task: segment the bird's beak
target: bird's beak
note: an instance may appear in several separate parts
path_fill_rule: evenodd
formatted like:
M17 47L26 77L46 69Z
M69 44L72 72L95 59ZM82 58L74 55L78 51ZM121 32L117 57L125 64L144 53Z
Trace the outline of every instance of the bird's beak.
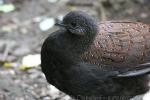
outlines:
M62 21L60 21L54 24L57 26L62 27L67 27L65 24L64 25Z

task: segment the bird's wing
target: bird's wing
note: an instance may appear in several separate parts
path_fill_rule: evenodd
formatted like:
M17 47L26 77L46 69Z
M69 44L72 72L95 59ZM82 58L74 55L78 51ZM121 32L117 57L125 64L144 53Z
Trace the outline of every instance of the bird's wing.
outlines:
M99 77L103 77L118 78L125 78L134 77L143 76L149 74L150 74L150 63L141 64L133 68L131 67L125 70L120 70L122 71L110 69L105 67L103 68L99 68L98 66L90 64L85 64L85 63L81 65L82 64L80 64L84 70L90 70L87 72L92 72L92 74L97 76Z
M147 58L148 60L148 56L150 52L150 27L149 25L138 22L122 21L105 21L107 22L103 22L99 23L99 27L98 30L99 32L95 38L93 44L88 50L81 55L81 57L84 61L99 65L102 63L109 64L113 64L117 66L123 65L127 66L127 64L129 65L134 64L132 65L137 65L137 63L142 64L140 63L144 63Z
M133 77L140 76L148 74L150 74L150 63L143 63L145 64L141 64L135 67L133 68L135 69L131 69L125 72L119 74L116 76L120 78L125 77Z

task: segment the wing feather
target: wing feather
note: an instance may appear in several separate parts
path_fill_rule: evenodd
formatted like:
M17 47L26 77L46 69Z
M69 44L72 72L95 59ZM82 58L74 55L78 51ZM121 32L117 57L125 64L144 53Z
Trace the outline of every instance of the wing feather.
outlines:
M144 63L148 56L150 52L150 27L149 25L138 22L124 21L107 21L105 22L100 22L98 26L99 26L98 31L99 32L96 36L91 46L87 51L82 54L81 55L81 59L92 64L100 65L102 64L106 64L111 65L113 64L119 66L120 64L127 65L131 64L135 65L139 64Z

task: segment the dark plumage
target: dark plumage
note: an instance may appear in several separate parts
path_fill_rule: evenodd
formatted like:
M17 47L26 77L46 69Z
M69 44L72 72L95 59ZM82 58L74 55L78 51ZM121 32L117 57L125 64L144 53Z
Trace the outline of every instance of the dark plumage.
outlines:
M56 24L65 28L61 29L51 34L45 41L42 47L41 54L41 66L44 73L48 82L56 87L62 91L74 97L79 99L92 98L92 99L97 98L101 100L119 100L119 98L126 100L128 98L130 98L136 95L142 94L148 91L148 75L150 71L150 26L148 25L137 22L123 21L110 21L102 22L98 23L91 17L83 12L79 11L74 11L67 14L64 18L62 23Z

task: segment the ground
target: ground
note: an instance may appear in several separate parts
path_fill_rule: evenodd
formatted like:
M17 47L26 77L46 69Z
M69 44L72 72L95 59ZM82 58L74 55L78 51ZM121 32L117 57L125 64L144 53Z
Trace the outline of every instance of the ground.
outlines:
M105 20L127 20L138 21L149 24L150 22L150 0L81 0L23 0L0 0L1 1L5 1L4 5L5 4L13 4L16 9L10 12L1 12L0 15L0 81L0 100L64 100L71 99L66 95L64 93L60 92L46 82L46 80L41 70L40 65L34 65L34 67L29 65L25 65L22 62L25 56L33 54L40 54L40 50L43 42L46 37L51 33L57 29L57 27L51 27L54 25L51 23L45 23L50 27L46 28L43 26L44 20L50 19L50 22L54 22L61 18L68 12L72 10L81 10L85 11L95 17L98 21Z

